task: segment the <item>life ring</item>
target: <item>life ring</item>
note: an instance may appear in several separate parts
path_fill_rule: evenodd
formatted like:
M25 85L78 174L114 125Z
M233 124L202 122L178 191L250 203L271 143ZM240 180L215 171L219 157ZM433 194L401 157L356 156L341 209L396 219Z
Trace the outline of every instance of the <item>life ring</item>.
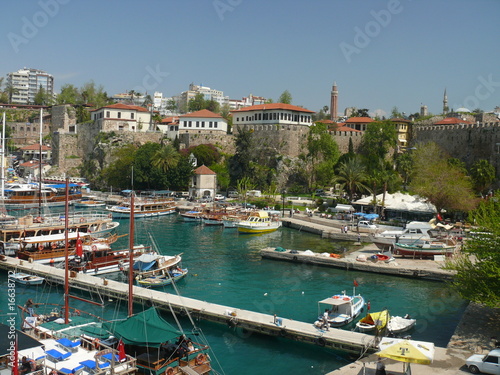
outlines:
M281 329L280 331L280 335L281 337L285 337L287 333L288 332L284 329Z
M91 343L92 346L94 350L97 350L100 345L100 340L98 338L94 338Z
M97 251L97 246L96 245L92 245L91 247L92 251Z
M326 344L326 340L322 337L318 337L320 338L315 339L315 344L319 346L324 347Z
M52 249L56 249L57 247L57 245L56 244L52 244L51 247Z
M165 375L173 375L174 373L174 369L172 367L168 367L165 372Z
M343 299L344 301L348 301L351 299L348 297L344 297Z
M44 246L43 245L39 245L38 248L38 250L42 251L44 248Z
M336 295L332 297L335 299L339 299L340 297Z
M196 357L195 359L195 363L197 366L201 365L205 363L206 357L203 353L199 353Z
M80 223L84 223L85 222L85 218L81 217L80 219Z

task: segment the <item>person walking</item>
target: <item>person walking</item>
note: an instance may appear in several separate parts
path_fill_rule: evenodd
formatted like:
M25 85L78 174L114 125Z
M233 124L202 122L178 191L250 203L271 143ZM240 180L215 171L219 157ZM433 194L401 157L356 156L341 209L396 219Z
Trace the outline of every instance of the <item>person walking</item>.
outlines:
M382 358L379 357L377 362L375 375L386 375L385 365L382 361Z

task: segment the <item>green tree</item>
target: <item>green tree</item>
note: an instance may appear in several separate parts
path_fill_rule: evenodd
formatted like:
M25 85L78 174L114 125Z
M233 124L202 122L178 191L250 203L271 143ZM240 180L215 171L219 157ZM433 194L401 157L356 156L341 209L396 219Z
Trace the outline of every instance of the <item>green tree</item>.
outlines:
M220 104L216 101L212 99L205 102L204 109L210 110L211 112L218 113L220 112Z
M230 179L228 167L225 163L217 163L219 164L214 164L210 166L210 169L216 173L217 175L217 182L218 186L221 191L227 191L230 185Z
M431 142L426 144L419 144L412 154L414 166L409 190L415 194L425 198L436 207L437 211L440 212L444 209L452 211L458 210L467 212L474 208L476 201L472 188L471 179L464 174L461 169L447 162L449 157L436 143Z
M487 160L482 159L477 161L472 165L470 170L470 174L473 180L474 186L476 191L481 194L486 194L495 179L495 170L494 166L490 164Z
M318 123L310 127L307 141L307 147L308 153L304 160L308 166L306 175L308 176L308 189L310 190L317 186L325 186L332 183L335 177L335 173L334 168L340 157L340 152L336 143L328 131L326 125L321 123Z
M292 97L291 93L287 90L285 90L280 96L278 100L278 103L291 104L292 104Z
M340 164L338 172L338 180L342 185L344 189L348 192L350 201L352 201L355 194L361 191L365 190L369 190L368 186L365 183L367 179L366 169L362 162L361 158L357 156L348 159L344 162Z
M0 103L8 103L9 99L8 93L1 87L3 87L4 77L0 77Z
M135 154L134 163L134 188L142 190L149 189L162 189L168 187L166 176L164 171L154 165L153 160L159 160L154 158L162 147L159 143L147 142L147 143L138 148Z
M170 98L167 102L166 109L171 112L174 113L177 111L178 107L177 102L175 100L171 99Z
M189 112L193 112L201 110L206 108L206 102L202 93L197 93L194 98L190 99L188 103L188 110Z
M404 117L402 113L400 112L399 111L397 107L395 105L392 109L391 114L391 118L402 118Z
M219 162L221 158L221 156L217 149L211 144L202 144L197 146L191 147L187 150L187 154L193 154L197 159L199 165L207 165L210 169L212 165Z
M167 174L169 170L170 170L176 167L181 157L178 151L171 144L167 144L156 150L153 155L151 161L153 167L157 168L164 173Z
M56 99L56 103L61 105L64 104L72 104L74 105L78 103L79 97L79 93L78 88L71 84L66 84L61 87L61 90Z
M229 159L229 171L231 178L231 185L235 186L237 181L245 177L253 176L253 170L251 166L252 154L252 150L254 149L252 139L252 133L248 131L242 131L237 134L235 142L236 147L236 151L234 155Z
M34 104L37 105L48 105L52 104L52 98L50 94L44 89L42 85L40 85L39 89L36 94L34 98Z
M411 154L408 152L404 152L406 153L399 154L395 157L396 169L400 175L402 179L404 188L406 191L409 181L411 175L413 167L413 160Z
M138 149L133 145L129 144L122 147L113 152L113 157L114 161L110 163L108 167L102 170L100 179L108 186L120 188L132 188L132 171L134 163L135 154Z
M462 245L462 255L447 262L446 268L457 271L456 275L451 283L452 288L456 290L464 299L496 308L500 308L500 253L499 249L500 245L500 199L493 197L480 203L476 210L470 211L468 220L475 225L471 236Z
M189 181L192 175L193 167L190 162L188 157L182 156L179 160L175 168L169 169L166 175L166 180L170 189L179 190L187 190L189 185Z
M369 109L356 109L352 114L350 117L370 117L368 113L369 111Z
M375 122L368 124L367 128L363 135L362 139L361 150L367 161L367 165L371 167L377 165L380 159L384 160L390 151L395 149L397 145L397 132L394 125L391 121L387 120L385 121Z

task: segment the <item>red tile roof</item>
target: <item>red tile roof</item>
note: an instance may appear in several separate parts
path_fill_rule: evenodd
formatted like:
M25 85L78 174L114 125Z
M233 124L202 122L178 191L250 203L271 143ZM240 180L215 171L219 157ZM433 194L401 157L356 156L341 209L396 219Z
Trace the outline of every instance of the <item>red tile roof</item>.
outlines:
M163 124L167 124L178 123L179 121L179 117L175 116L175 117L170 116L172 117L167 117L161 120L162 125Z
M202 165L194 170L194 173L200 175L215 175L217 174L210 169L204 165Z
M329 124L334 124L338 123L334 121L329 119L321 119L323 120L319 120L315 121L318 123Z
M391 118L390 121L395 122L401 122L410 123L412 122L403 118Z
M233 112L242 112L253 111L274 110L288 110L293 111L310 113L314 113L315 112L301 107L300 107L289 104L281 103L266 103L268 104L253 105L255 106L246 107L236 110L230 111Z
M135 110L139 112L147 112L149 111L145 108L140 106L124 104L122 103L117 103L115 104L107 105L91 111L91 112L101 110L99 109L107 108L116 109L131 110Z
M192 117L201 118L223 118L222 116L206 109L204 109L198 111L179 116L181 118L194 118Z
M339 124L339 126L335 129L330 129L333 131L337 131L354 132L362 132L359 130L357 130L349 127L344 124Z
M446 125L465 124L472 124L474 123L466 120L464 120L454 117L449 117L451 118L446 118L440 121L434 123L434 125Z
M348 123L370 123L374 121L374 120L369 117L351 117L345 122Z
M32 144L19 148L24 151L32 150L36 150L36 151L40 150L40 144ZM51 150L51 147L44 145L42 145L41 149L43 150L41 151L46 151Z

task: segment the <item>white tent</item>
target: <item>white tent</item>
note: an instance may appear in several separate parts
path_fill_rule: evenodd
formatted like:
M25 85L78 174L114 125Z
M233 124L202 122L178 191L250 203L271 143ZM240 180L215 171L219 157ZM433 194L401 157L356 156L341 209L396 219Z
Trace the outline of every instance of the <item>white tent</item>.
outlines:
M385 198L384 204L386 209L400 211L418 212L427 213L436 213L436 209L434 205L425 201L425 200L418 196L414 196L397 192L393 194L386 193ZM369 196L354 202L354 204L365 205L371 205L373 201L373 196ZM377 202L381 203L383 198L383 194L376 195Z
M355 211L354 207L350 205L340 204L338 204L334 207L328 207L327 211L332 212L342 212L347 213L351 212L351 213Z

